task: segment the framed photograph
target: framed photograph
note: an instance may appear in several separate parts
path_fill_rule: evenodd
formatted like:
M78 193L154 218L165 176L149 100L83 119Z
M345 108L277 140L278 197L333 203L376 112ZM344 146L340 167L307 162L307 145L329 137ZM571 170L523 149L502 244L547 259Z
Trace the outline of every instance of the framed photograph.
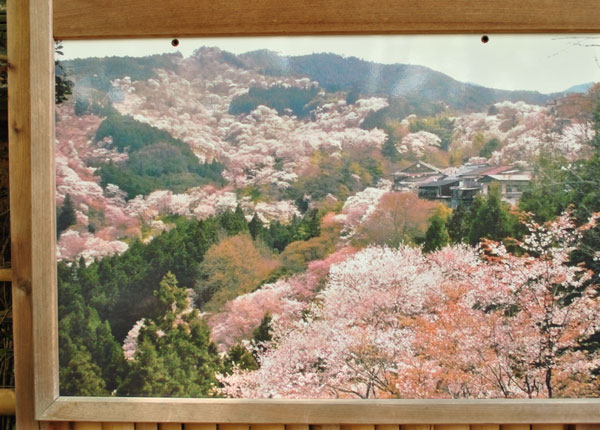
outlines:
M190 4L143 8L139 2L83 12L81 2L61 0L52 12L49 2L32 2L29 24L43 30L31 40L31 107L30 152L16 153L30 162L12 175L31 187L16 207L32 216L17 223L17 236L32 238L15 247L32 258L18 269L32 291L36 419L47 421L113 421L213 423L381 424L600 423L599 169L600 165L600 67L597 62L599 42L580 9L571 23L556 23L531 5L523 9L521 24L512 12L478 12L460 26L449 19L430 25L426 6L411 27L405 13L390 3L391 21L373 9L356 23L344 14L338 20L331 5L300 20L300 9L260 4L241 27L225 1L213 18L197 21L208 6ZM152 28L143 20L163 15L165 19ZM537 30L554 31L550 34L499 34Z

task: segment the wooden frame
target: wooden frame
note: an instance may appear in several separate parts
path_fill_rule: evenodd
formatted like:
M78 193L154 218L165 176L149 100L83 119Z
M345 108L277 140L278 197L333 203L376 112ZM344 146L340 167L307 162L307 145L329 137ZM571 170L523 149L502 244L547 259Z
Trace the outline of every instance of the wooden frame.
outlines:
M34 421L104 421L228 423L371 424L600 423L600 399L540 400L485 400L437 401L421 400L329 401L188 399L86 398L58 397L58 351L55 246L54 157L53 151L54 115L54 82L53 39L127 37L283 34L517 32L600 32L600 10L595 0L497 0L493 2L418 0L356 0L304 1L258 0L244 5L243 12L236 0L167 0L149 3L144 0L55 0L54 6L50 0L9 0L10 122L10 154L15 342L18 428L32 427Z

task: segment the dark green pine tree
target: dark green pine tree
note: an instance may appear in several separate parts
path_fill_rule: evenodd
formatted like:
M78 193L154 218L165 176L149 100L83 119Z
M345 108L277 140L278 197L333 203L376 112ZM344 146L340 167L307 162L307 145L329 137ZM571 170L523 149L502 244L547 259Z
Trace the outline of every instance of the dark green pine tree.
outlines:
M306 226L306 236L304 240L314 237L320 236L320 226L321 218L317 209L313 209L308 211L304 217L303 220Z
M264 351L266 343L272 340L271 328L271 324L272 318L271 314L267 312L262 319L258 327L254 329L253 334L253 341L258 351Z
M140 333L134 362L130 365L130 369L123 383L116 392L120 395L129 396L143 396L156 397L164 395L166 384L170 381L170 376L165 362L159 355L154 342L150 340L150 336L146 336L141 339L143 333Z
M202 397L210 395L217 382L215 374L223 369L216 347L210 340L210 332L205 322L199 318L197 311L186 312L187 300L185 290L177 286L177 278L170 272L164 276L156 295L166 313L155 322L149 319L138 335L138 347L130 371L118 391L120 395L135 396Z
M76 103L75 101L74 111L75 115L79 117L87 113L89 108L89 101L85 98L77 98Z
M519 210L531 213L537 222L545 222L553 219L565 210L571 202L570 196L568 190L578 188L570 186L569 171L565 167L569 162L562 156L550 153L543 153L537 161L534 171L534 179L523 193L519 202Z
M55 60L55 104L60 104L67 100L72 93L72 91L74 84L68 77L59 60ZM56 42L55 47L55 58L64 55L62 51L63 47L60 42Z
M279 252L283 251L288 244L292 241L292 236L290 228L287 226L282 224L278 221L272 221L269 226L268 234L270 241L266 243L273 248L278 250ZM292 226L294 221L291 222L290 226Z
M300 240L306 240L320 235L320 224L321 218L318 209L311 209L305 213L305 215L300 219L296 217L293 219L290 226L292 230L292 237L293 241Z
M255 240L259 238L262 238L264 231L264 226L257 213L256 212L248 225L249 231L253 239Z
M109 393L106 387L105 381L101 378L101 368L93 361L90 353L84 346L71 351L71 358L65 366L61 366L59 374L60 384L60 394L68 396L107 396Z
M62 205L57 212L57 237L71 225L75 224L76 220L76 216L74 207L73 203L69 194L66 194Z
M487 198L477 197L476 200L481 199L472 210L472 220L469 232L468 239L470 244L475 245L485 238L486 239L501 241L515 233L518 222L515 216L510 213L508 204L502 201L499 186L493 183L488 192Z
M400 154L397 148L394 140L392 137L393 132L390 130L386 130L387 136L385 140L381 150L383 156L387 158L392 162L397 162L400 158Z
M436 213L432 216L430 220L430 224L426 232L425 237L425 242L423 248L424 252L432 252L442 248L449 243L450 239L445 223L443 219L440 215Z
M227 232L227 234L232 236L241 233L245 233L249 232L248 225L243 212L239 204L234 211L235 212L227 211L221 215L221 225L223 229Z
M120 384L125 365L125 361L120 344L116 342L111 332L110 326L107 321L101 321L97 311L89 305L80 293L80 288L77 284L66 282L62 279L59 283L59 345L60 367L60 383L61 393L71 395L88 395L92 392L98 392L99 387L107 393L112 391ZM91 377L87 374L92 371L99 381ZM64 270L59 267L59 273Z
M452 242L456 243L467 242L468 240L468 236L472 219L472 214L470 209L465 203L461 202L446 221L446 228ZM476 206L475 202L473 206Z
M244 370L255 370L259 368L257 361L253 355L245 346L240 343L235 343L228 351L223 363L224 371L229 374L236 368Z

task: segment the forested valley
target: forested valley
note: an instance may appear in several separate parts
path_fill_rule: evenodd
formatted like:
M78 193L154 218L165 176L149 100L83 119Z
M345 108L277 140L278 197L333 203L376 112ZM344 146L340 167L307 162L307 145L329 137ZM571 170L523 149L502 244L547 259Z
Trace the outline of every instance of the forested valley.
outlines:
M599 397L600 391L600 90L596 85L581 93L542 94L528 91L508 92L464 84L422 66L377 64L329 54L287 58L265 50L236 55L214 48L199 48L193 56L164 55L141 58L118 57L65 61L62 67L73 82L73 94L56 105L57 240L60 395L270 398L496 398ZM376 85L367 79L375 71L383 77Z

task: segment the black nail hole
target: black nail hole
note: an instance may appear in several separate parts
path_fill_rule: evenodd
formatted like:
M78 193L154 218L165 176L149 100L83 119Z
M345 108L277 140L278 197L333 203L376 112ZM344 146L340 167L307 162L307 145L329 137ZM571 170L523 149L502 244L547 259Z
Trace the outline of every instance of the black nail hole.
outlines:
M489 37L487 35L483 35L481 38L482 43L488 43L489 41Z
M177 47L179 44L179 40L177 39L173 39L171 42L171 43L173 47Z

